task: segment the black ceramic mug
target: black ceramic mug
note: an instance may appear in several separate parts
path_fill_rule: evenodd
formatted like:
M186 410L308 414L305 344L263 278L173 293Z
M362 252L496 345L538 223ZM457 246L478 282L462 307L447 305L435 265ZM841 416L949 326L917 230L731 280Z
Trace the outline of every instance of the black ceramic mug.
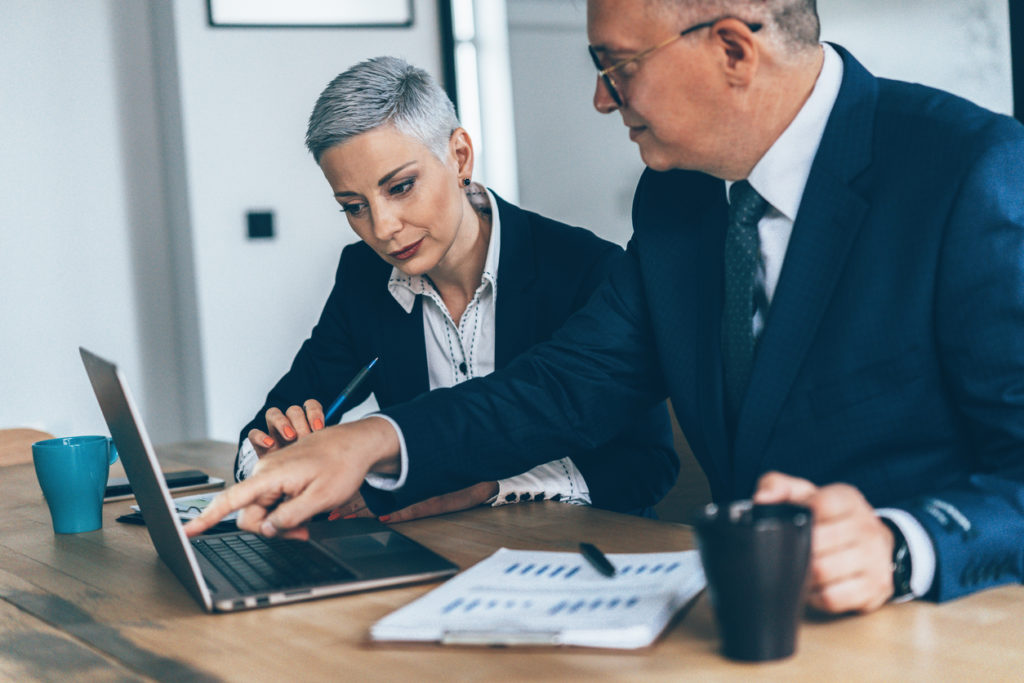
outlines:
M748 501L738 501L727 506L709 505L699 512L695 521L698 544L725 656L743 661L765 661L788 657L795 652L798 628L806 595L807 573L810 557L812 514L808 508L789 504L755 505Z

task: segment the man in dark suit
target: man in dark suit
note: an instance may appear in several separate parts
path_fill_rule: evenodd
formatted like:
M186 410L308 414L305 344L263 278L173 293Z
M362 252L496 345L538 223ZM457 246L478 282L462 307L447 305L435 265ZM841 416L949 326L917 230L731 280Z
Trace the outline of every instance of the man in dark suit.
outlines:
M814 0L588 0L588 34L600 75L593 103L601 112L619 111L649 168L641 179L634 202L634 236L624 258L587 306L551 340L495 376L390 409L405 442L376 419L309 441L271 466L246 489L232 490L197 530L228 508L250 504L245 525L269 534L292 529L312 514L350 496L369 470L398 476L386 494L393 506L529 466L574 443L597 443L651 402L667 395L719 502L750 496L761 502L792 500L815 510L811 603L826 612L867 611L903 596L944 600L1024 577L1024 129L1017 123L937 90L875 78L840 47L820 45ZM283 493L293 499L267 513Z

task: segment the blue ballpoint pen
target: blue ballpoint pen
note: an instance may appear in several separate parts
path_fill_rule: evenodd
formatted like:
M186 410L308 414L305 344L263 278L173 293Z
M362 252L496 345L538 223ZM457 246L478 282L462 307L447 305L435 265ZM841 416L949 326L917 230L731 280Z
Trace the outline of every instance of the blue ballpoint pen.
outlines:
M345 387L329 408L325 418L325 425L330 425L335 416L339 414L341 408L349 396L356 391L369 374L379 358L375 357L365 368L361 369Z

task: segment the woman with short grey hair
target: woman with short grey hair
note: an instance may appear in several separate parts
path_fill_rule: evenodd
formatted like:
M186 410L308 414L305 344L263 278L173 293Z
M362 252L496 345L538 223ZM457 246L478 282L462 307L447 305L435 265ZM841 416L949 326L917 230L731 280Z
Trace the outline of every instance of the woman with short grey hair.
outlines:
M343 249L333 289L316 326L253 420L242 429L235 478L245 479L258 461L309 433L329 428L323 409L373 357L380 361L347 406L357 405L372 392L381 407L407 401L428 390L453 386L503 367L530 346L549 338L587 299L622 250L583 229L571 227L518 208L472 181L474 150L469 134L460 126L451 102L430 74L395 57L378 57L357 64L333 79L319 97L310 118L306 141L348 223L361 241ZM659 404L630 429L600 448L578 453L499 481L480 482L379 518L392 522L480 505L552 500L644 514L672 487L678 470L666 409ZM333 511L333 517L374 514L359 496Z
M390 124L399 132L418 141L427 147L440 159L444 159L450 137L460 125L452 102L428 73L398 58L385 56L367 60L336 76L321 93L310 117L305 144L319 165L323 151L346 142L357 135Z

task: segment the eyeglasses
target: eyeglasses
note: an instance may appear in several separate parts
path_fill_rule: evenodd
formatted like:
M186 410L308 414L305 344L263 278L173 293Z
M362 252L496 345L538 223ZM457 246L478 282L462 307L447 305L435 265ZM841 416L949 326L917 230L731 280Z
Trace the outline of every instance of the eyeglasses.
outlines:
M618 87L610 74L630 64L638 61L658 50L693 32L710 27L722 20L733 17L720 17L713 20L699 23L688 28L664 41L633 56L619 61L607 67L603 67L599 55L592 45L588 46L589 53L598 71L598 75L603 81L610 94L617 106L623 106L623 100ZM757 32L762 28L763 24L743 22L752 32Z

